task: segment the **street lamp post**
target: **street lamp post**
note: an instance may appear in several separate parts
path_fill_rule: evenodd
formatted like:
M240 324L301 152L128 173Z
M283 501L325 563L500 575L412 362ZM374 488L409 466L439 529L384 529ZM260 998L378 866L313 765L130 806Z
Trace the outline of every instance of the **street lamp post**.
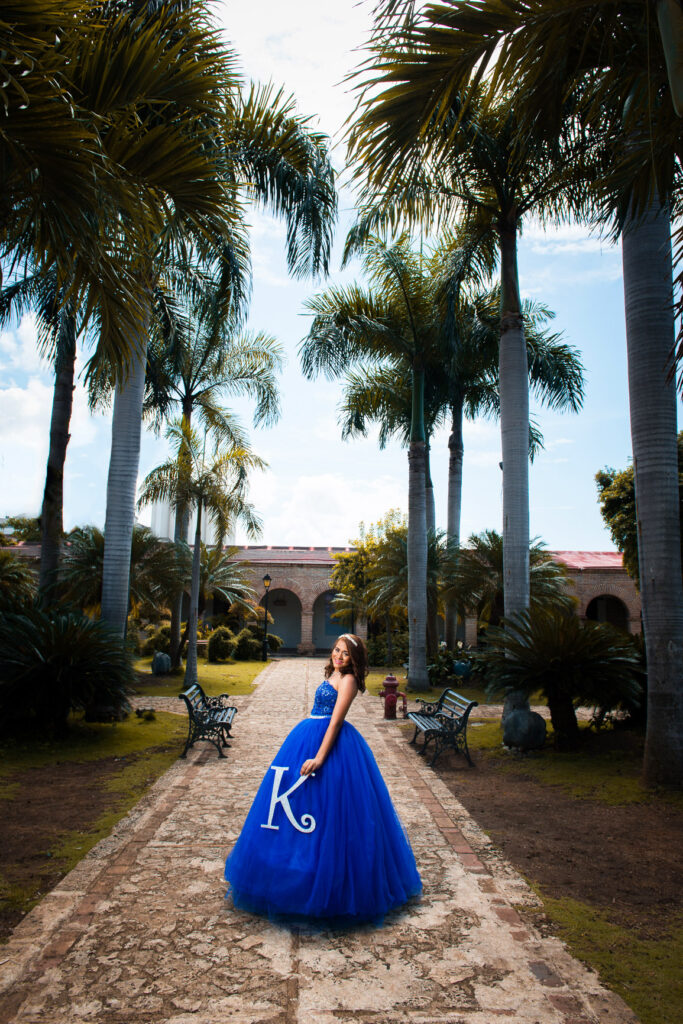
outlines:
M263 584L265 589L264 602L264 632L263 641L262 660L267 661L268 639L268 595L271 582L271 578L269 574L266 574L263 578Z

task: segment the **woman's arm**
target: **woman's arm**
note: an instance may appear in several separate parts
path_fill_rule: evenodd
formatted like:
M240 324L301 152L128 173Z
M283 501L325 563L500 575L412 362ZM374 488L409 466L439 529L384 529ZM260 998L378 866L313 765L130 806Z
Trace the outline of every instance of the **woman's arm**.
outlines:
M310 775L321 767L333 746L343 723L349 708L358 691L356 680L352 674L347 674L341 679L338 690L338 695L330 721L318 751L314 758L306 760L302 765L300 775Z

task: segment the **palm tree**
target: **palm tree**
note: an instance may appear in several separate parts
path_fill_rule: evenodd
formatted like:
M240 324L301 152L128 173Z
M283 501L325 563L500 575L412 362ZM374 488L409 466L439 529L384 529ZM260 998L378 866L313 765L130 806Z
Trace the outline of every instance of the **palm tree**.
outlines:
M503 618L504 566L504 542L502 536L493 529L469 536L467 547L449 548L443 569L444 582L442 592L443 599L455 601L461 613L474 612L481 623L497 627ZM530 574L530 605L533 609L558 607L567 612L574 610L576 603L569 590L571 583L566 567L545 551L542 542L531 543L529 552Z
M487 105L473 88L466 104L461 101L461 83L440 67L440 78L433 73L432 63L441 51L423 40L435 15L430 5L404 30L376 39L371 59L363 66L358 116L350 131L350 148L365 207L358 230L361 235L383 218L386 224L401 221L443 224L449 217L466 215L477 226L493 225L500 253L500 333L499 354L500 410L503 466L503 526L505 542L505 601L508 614L528 606L529 497L528 492L528 367L517 265L517 238L525 216L559 208L567 200L563 190L571 163L568 144L529 130L521 142L518 117L506 104Z
M206 152L214 163L214 172L222 188L230 186L229 196L224 191L219 205L209 207L200 189L184 200L191 211L193 200L202 205L204 232L198 239L193 224L170 225L168 235L196 241L200 263L217 265L225 280L224 295L232 288L231 302L234 312L244 311L244 242L240 234L242 211L238 201L241 188L252 198L267 204L287 222L287 258L290 271L297 276L326 272L336 207L334 176L327 154L325 137L307 128L306 120L295 114L292 101L267 89L252 88L247 95L239 94L230 63L228 77L218 97L213 92L205 98L214 115L201 121L208 133ZM105 592L103 600L103 615L121 626L126 589L126 557L133 515L139 451L140 424L144 384L144 360L134 363L125 387L117 386L115 403L105 536L111 539L111 555L105 562ZM217 143L214 126L219 125L224 137ZM213 221L206 219L210 208Z
M219 534L225 535L231 523L237 520L242 522L250 538L260 534L260 522L252 506L243 498L248 469L264 466L263 462L248 449L233 446L212 456L208 464L205 460L205 445L199 435L183 421L168 426L167 436L174 450L174 457L155 469L144 479L139 507L160 500L170 500L175 507L196 509L196 523L192 567L192 575L188 629L189 643L184 683L186 687L197 682L197 631L200 583L202 517L205 512L217 527Z
M515 91L514 103L524 124L540 122L549 134L561 132L568 98L578 99L581 129L604 143L606 155L589 197L595 202L590 214L611 217L621 235L624 273L631 422L637 500L644 628L648 668L648 726L644 764L645 780L680 785L683 774L683 591L678 567L680 554L677 488L675 383L667 371L674 340L669 204L680 192L680 116L683 76L675 40L683 22L680 4L659 0L655 19L650 5L631 0L576 0L558 5L550 1L502 9L495 0L434 7L420 42L425 51L432 49L431 74L445 73L447 88L456 90L481 80L490 67L492 89Z
M348 288L333 287L309 300L306 305L314 314L313 323L300 348L303 373L310 378L322 371L329 377L339 376L350 363L376 364L384 360L402 358L410 369L411 389L411 412L408 456L409 466L409 524L407 541L409 562L408 607L410 642L408 688L420 690L428 685L426 650L426 595L427 549L426 493L425 365L429 349L435 345L433 310L424 289L420 257L411 250L409 239L404 236L390 244L377 237L368 238L363 251L363 267L372 287L365 292L357 284Z
M444 353L438 352L425 363L425 408L428 439L437 424L447 416L450 420L447 543L456 550L459 545L463 455L463 420L486 416L498 416L500 410L497 354L498 342L497 315L498 291L468 297L462 294L455 314L445 311L443 331L449 343ZM407 367L399 363L348 375L341 408L343 435L366 434L368 422L375 421L380 424L379 443L382 448L391 434L398 434L407 444L411 409ZM542 403L552 408L567 408L578 412L583 402L583 369L577 351L543 328L543 323L554 315L550 309L526 299L523 304L530 387ZM446 643L453 650L456 640L457 613L452 602L446 609ZM543 442L535 425L530 423L529 453L531 460ZM432 489L432 512L427 498L427 516L429 528L434 530L433 493ZM427 468L427 496L430 492L429 472ZM443 279L436 287L443 289Z
M12 552L0 548L0 611L4 613L19 610L22 605L32 602L36 593L36 583L34 573L22 558L18 557Z
M160 430L163 421L180 412L188 426L192 425L194 413L198 413L201 426L209 433L213 444L245 445L246 438L235 416L220 403L226 395L247 395L255 400L254 425L271 425L279 417L279 399L276 376L282 365L282 350L275 340L261 333L244 332L232 335L236 327L234 314L224 309L218 281L200 281L200 286L183 303L161 293L158 304L157 330L149 345L143 412L153 416L155 429ZM179 664L182 645L180 639L183 595L182 590L173 604L171 623L171 659L174 667ZM186 543L189 525L187 511L179 507L175 518L174 539Z

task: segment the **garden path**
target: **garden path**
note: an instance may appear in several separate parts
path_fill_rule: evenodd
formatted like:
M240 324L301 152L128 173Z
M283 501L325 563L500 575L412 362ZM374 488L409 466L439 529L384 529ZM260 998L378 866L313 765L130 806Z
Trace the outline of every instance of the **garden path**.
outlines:
M288 930L235 910L223 898L222 870L225 854L234 841L259 782L286 732L308 711L323 669L320 659L289 659L268 664L250 698L241 698L234 739L226 760L217 759L214 747L202 745L168 771L133 810L17 927L8 945L0 948L0 1021L15 1024L347 1024L488 1024L502 1018L521 1024L637 1024L635 1016L618 997L602 988L595 975L570 956L558 939L539 935L525 912L538 906L534 895L436 775L406 743L406 733L381 717L382 702L367 695L354 701L349 717L370 743L411 839L425 887L421 901L389 917L382 929L367 927L351 932Z

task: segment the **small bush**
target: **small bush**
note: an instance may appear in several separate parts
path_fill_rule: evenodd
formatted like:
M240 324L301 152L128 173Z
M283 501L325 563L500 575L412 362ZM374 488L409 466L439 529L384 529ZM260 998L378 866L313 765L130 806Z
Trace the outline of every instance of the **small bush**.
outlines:
M370 665L382 666L403 664L408 658L408 631L392 633L392 659L389 658L387 643L386 632L381 632L367 639L367 648Z
M47 611L35 606L16 614L7 614L0 621L0 719L5 727L18 723L36 722L43 727L51 727L58 733L66 732L69 713L93 707L106 708L111 717L119 717L130 709L126 695L136 678L130 657L121 638L100 621L94 621L81 614L57 608Z
M283 639L275 634L269 633L267 635L268 644L268 648L272 653L276 653L280 648L283 644Z
M255 638L253 632L249 629L245 627L235 636L236 646L234 657L238 660L247 660L251 657L249 644L253 643Z
M142 654L152 655L158 651L163 653L170 654L170 642L171 630L169 624L165 624L152 631L147 640L143 643Z
M207 658L209 662L214 663L227 660L234 657L237 646L237 641L232 632L227 626L219 626L210 634L208 643Z
M263 643L255 638L246 642L246 647L247 653L244 660L257 660L262 657L263 649Z

